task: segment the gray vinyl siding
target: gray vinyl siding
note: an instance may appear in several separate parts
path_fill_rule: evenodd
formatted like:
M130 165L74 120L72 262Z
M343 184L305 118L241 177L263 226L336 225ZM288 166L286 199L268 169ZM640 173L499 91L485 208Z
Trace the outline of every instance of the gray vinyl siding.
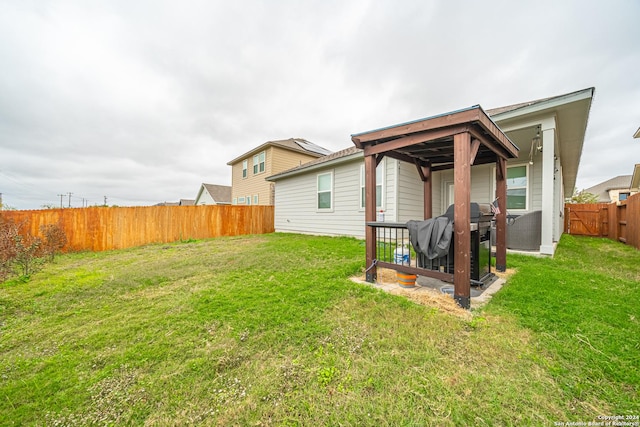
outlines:
M353 162L345 163L313 171L307 173L279 179L276 183L275 196L275 231L280 232L291 232L326 235L347 235L359 237L364 237L364 211L360 209L359 202L360 180L359 174L362 158ZM324 173L333 171L333 210L325 212L319 212L316 207L316 180L318 174Z
M419 220L423 219L424 213L424 200L423 185L415 165L404 162L397 162L398 166L398 218L397 222L403 223L412 220Z
M365 213L360 204L360 171L364 160L360 157L351 160L291 176L278 179L275 184L275 231L280 232L290 232L327 235L345 235L364 238L365 230ZM423 184L414 165L388 158L383 161L385 167L383 187L385 221L390 222L406 222L410 219L423 219ZM494 200L495 182L495 165L489 164L472 167L471 173L471 200L480 203L488 203ZM432 177L433 209L433 216L442 215L448 206L446 200L446 182L453 182L453 170L434 172ZM323 212L316 210L317 195L316 190L317 175L333 171L333 203L331 211ZM529 167L530 181L530 210L541 209L541 164L535 164Z
M529 185L531 186L529 194L531 198L529 206L529 211L542 210L542 162L540 161L529 166L530 177L529 180Z
M325 235L345 235L364 238L365 232L365 213L360 204L360 170L364 160L360 158L353 161L342 163L302 174L278 179L276 183L275 196L275 232L290 232ZM386 221L393 221L396 214L395 200L396 196L395 169L397 161L393 159L385 159L383 164L385 169L383 176L383 195L384 199L383 208ZM326 173L333 170L333 210L325 212L319 212L316 208L316 180L318 174Z

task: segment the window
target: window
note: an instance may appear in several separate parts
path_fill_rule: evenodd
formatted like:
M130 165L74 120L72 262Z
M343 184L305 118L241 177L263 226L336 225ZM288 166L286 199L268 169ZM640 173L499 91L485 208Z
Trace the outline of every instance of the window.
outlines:
M251 196L247 196L246 199L246 203L247 205L251 205Z
M256 205L260 203L258 203L259 201L259 197L258 195L254 195L253 198L253 204Z
M238 204L244 204L245 202L245 198L243 197L239 197L237 201Z
M317 175L317 210L332 210L332 201L333 175L332 171L327 173Z
M506 182L507 188L507 209L512 210L527 210L528 208L527 192L528 186L528 168L525 164L521 166L513 166L507 168L507 178Z
M385 161L383 160L376 169L376 209L383 209L383 181L385 166L384 167ZM360 169L360 207L363 208L365 207L365 168L363 163Z
M247 177L248 167L248 160L243 160L242 165L242 177L245 178Z
M237 198L233 198L233 200L232 204L235 205L238 203L238 199Z
M631 193L624 192L620 192L619 195L619 201L622 201L627 200L630 194Z
M263 151L253 157L253 173L256 174L261 173L265 171L265 151Z

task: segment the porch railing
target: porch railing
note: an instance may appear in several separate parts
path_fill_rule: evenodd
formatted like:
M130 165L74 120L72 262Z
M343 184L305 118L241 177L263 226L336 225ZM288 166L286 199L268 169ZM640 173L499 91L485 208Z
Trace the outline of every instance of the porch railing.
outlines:
M433 260L429 260L422 254L416 254L411 245L411 238L410 233L405 223L377 222L367 222L366 225L375 229L376 241L376 265L383 268L387 268L409 274L415 274L453 283L453 257L449 255Z

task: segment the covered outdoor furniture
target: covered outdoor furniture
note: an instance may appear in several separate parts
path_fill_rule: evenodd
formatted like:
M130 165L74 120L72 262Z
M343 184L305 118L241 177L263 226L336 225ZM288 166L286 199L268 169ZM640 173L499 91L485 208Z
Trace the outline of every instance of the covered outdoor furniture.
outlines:
M534 251L540 250L541 241L542 211L538 210L521 215L512 220L507 222L506 233L506 244L508 249Z

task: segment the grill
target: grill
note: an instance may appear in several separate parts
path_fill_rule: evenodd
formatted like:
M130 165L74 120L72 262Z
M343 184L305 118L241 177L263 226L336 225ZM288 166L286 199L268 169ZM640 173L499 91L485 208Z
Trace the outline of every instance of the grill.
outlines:
M490 283L494 277L491 271L491 255L490 236L491 222L494 215L490 204L472 202L470 206L471 238L471 254L470 258L471 268L471 285L481 286ZM449 249L448 255L436 259L430 260L425 257L418 257L418 265L421 267L453 274L454 270L454 239L452 239ZM454 205L450 205L443 216L448 218L451 222L454 220Z

